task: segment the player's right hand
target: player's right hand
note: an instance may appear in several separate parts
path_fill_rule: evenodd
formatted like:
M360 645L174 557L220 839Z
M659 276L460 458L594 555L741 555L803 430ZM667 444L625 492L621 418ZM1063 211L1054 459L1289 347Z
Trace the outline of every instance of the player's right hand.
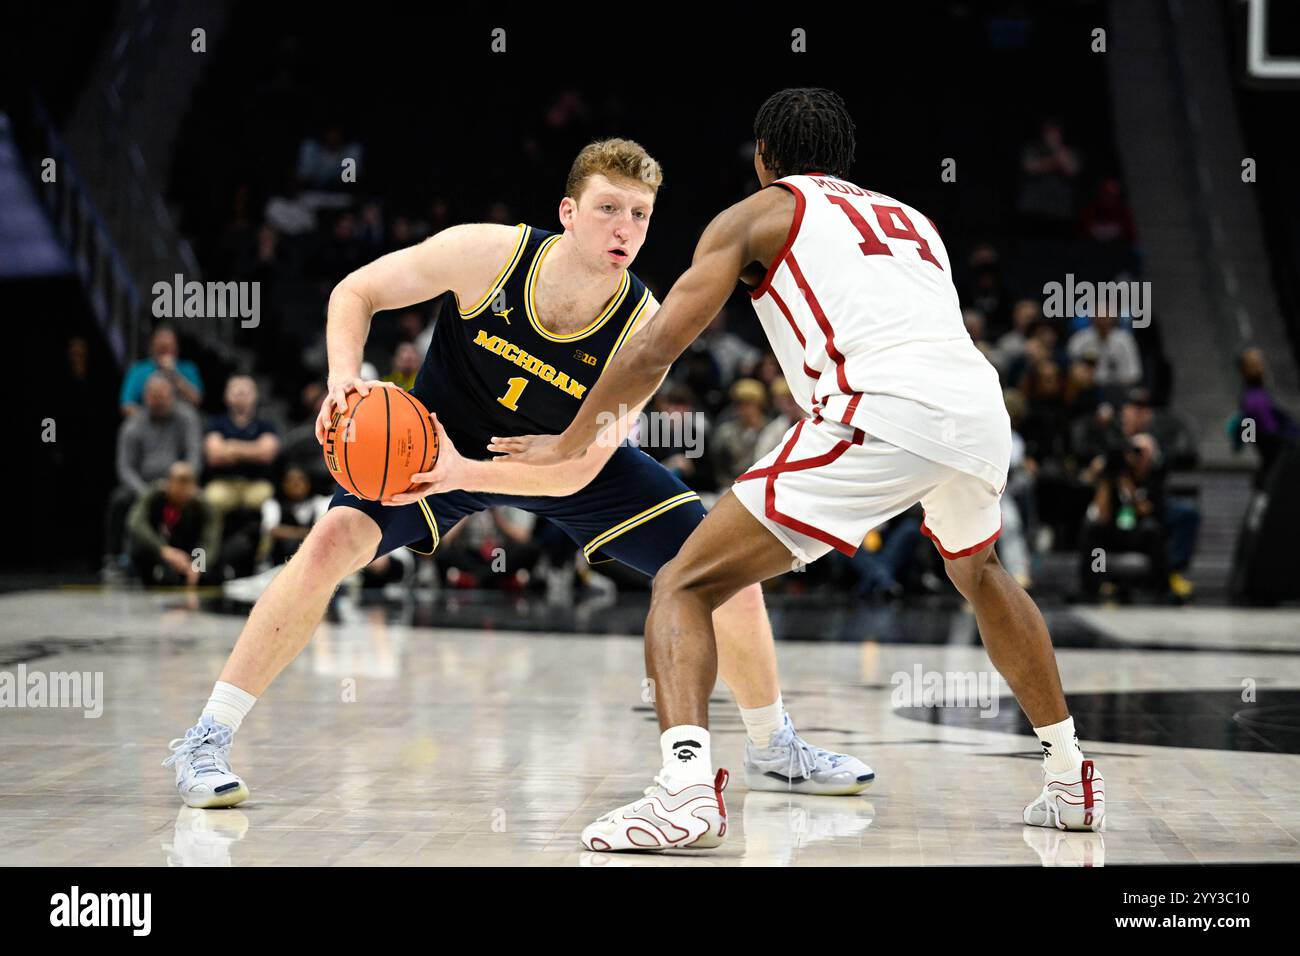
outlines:
M328 429L336 412L347 408L347 395L356 390L362 397L367 396L371 388L382 387L387 384L379 380L365 380L357 376L351 376L328 382L327 393L322 403L315 425L315 431L318 442L323 446Z

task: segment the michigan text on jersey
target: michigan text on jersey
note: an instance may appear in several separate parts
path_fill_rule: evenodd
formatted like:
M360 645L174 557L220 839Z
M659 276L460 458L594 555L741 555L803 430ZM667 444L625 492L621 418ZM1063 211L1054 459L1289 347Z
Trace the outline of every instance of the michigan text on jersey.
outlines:
M546 363L515 345L496 335L489 336L483 329L479 329L473 342L515 364L527 372L536 376L578 399L582 399L588 387L570 378L567 373L557 371L554 366Z

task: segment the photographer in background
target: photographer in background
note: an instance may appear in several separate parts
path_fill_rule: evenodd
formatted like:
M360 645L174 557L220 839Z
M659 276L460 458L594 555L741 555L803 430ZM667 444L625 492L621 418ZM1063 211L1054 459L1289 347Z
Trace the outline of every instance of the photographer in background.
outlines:
M1095 600L1101 592L1104 576L1108 575L1115 557L1121 553L1136 552L1145 556L1148 565L1143 584L1158 593L1167 593L1167 532L1164 524L1163 475L1159 459L1159 450L1154 438L1145 432L1122 442L1094 460L1084 474L1092 481L1095 492L1080 535L1079 563L1080 589L1085 599Z

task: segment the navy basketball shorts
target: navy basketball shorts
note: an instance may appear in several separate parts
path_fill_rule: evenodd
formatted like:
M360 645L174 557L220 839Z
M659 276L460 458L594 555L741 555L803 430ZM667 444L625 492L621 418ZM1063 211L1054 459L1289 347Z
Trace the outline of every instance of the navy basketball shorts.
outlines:
M404 546L424 555L436 552L440 538L466 516L492 507L511 506L547 518L569 535L592 564L614 559L651 577L675 555L706 513L697 494L686 487L679 478L640 449L624 445L617 449L600 473L584 489L565 497L484 494L461 491L431 495L410 505L390 506L357 498L338 487L329 507L351 507L368 514L380 527L382 536L375 558Z

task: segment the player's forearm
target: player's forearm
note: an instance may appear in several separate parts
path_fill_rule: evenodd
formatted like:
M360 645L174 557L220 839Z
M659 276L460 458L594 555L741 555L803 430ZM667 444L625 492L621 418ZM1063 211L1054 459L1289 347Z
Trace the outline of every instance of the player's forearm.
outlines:
M628 414L629 410L643 405L655 392L676 355L666 358L651 347L652 337L645 332L632 339L616 356L588 394L574 419L560 438L559 450L563 456L572 458L592 447L611 422Z
M334 288L329 300L327 326L328 375L331 382L359 376L364 354L364 349L373 312L368 301L349 286L346 281Z
M462 490L472 492L524 496L564 496L575 493L587 484L593 476L584 456L577 461L568 461L561 465L533 466L505 461L465 460L465 476L461 482Z

